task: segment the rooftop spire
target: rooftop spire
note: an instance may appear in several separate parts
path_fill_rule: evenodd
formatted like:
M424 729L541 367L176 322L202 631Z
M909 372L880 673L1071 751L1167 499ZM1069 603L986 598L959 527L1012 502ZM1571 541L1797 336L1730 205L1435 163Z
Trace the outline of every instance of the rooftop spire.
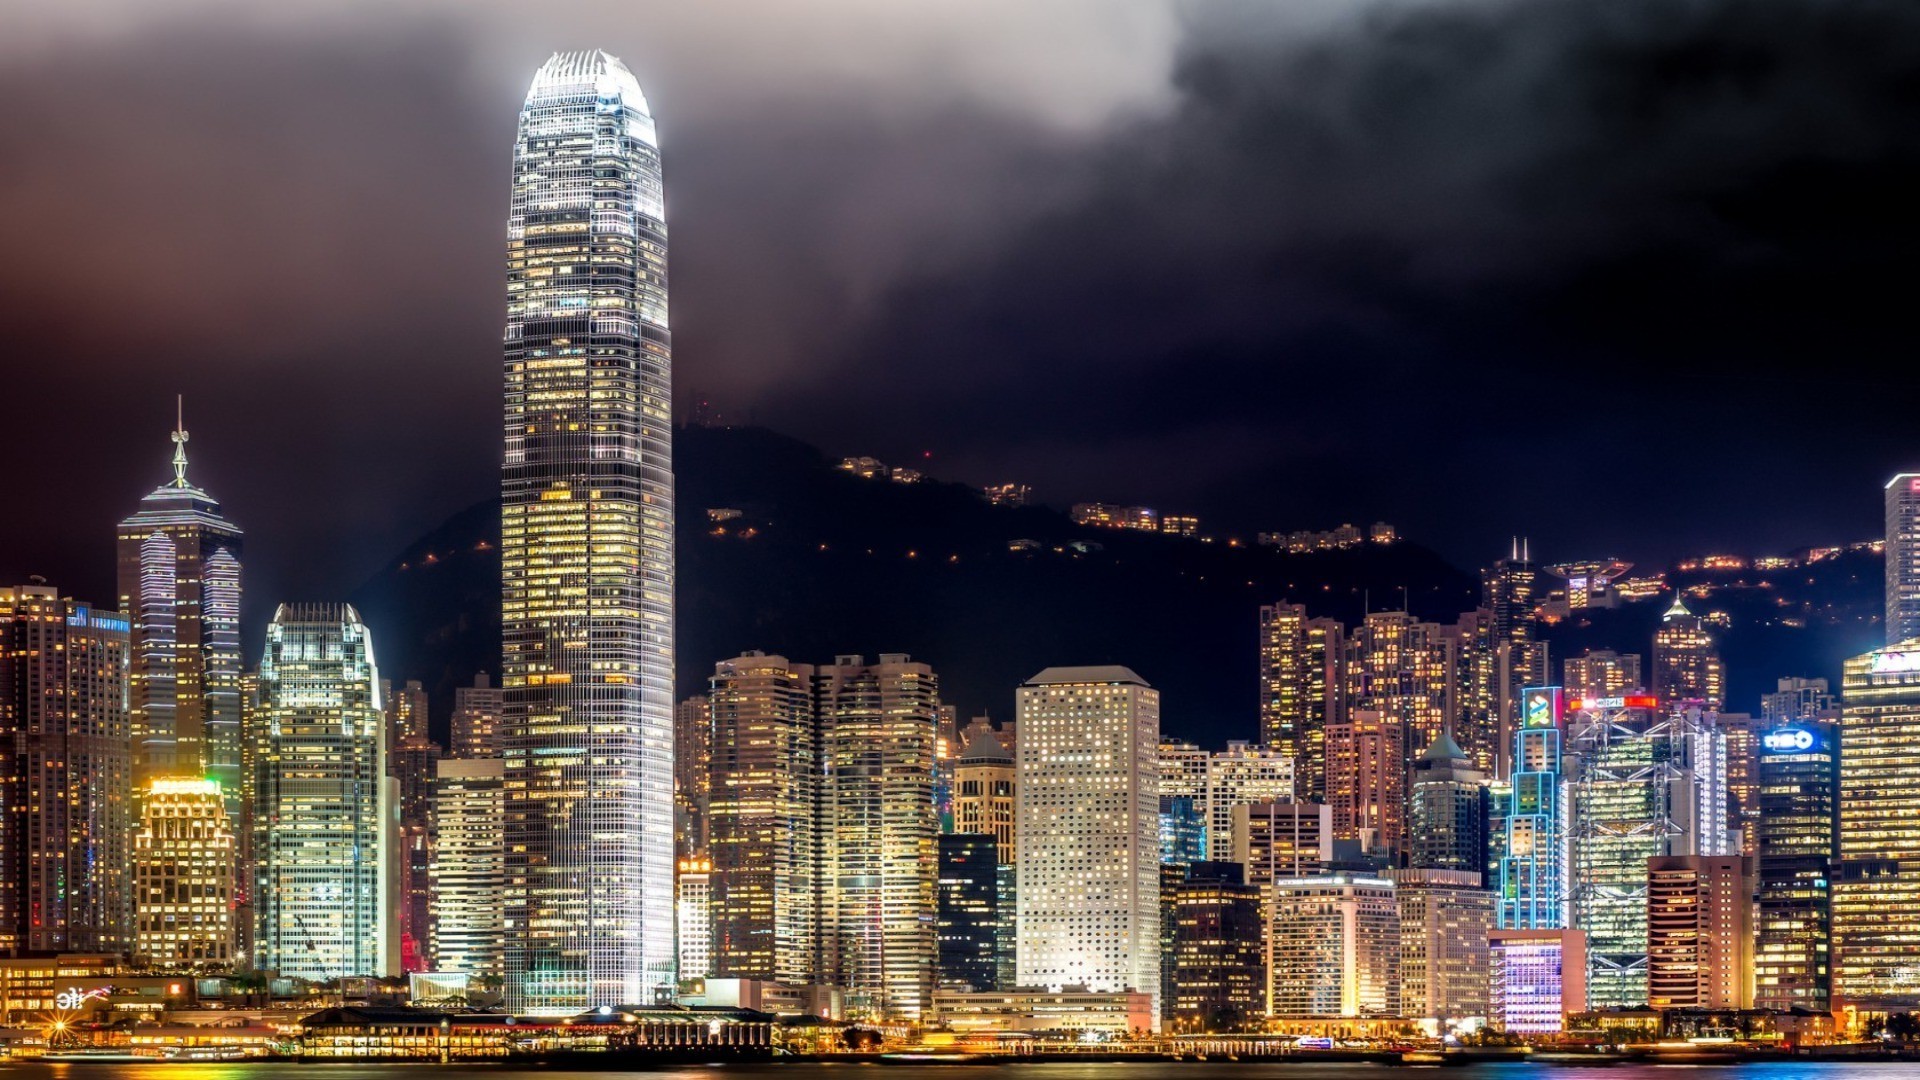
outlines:
M177 395L176 403L177 409L176 427L171 437L175 447L172 463L175 477L171 485L178 488L188 487L185 476L187 461L185 447L189 437L184 427L184 414L183 395Z

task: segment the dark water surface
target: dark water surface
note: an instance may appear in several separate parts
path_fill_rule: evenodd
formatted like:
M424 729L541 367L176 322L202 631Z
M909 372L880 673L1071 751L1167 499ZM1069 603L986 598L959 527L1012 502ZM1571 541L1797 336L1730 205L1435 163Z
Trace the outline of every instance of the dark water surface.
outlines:
M1511 1063L1449 1068L1328 1063L1067 1063L955 1066L832 1064L761 1064L626 1070L515 1068L485 1065L390 1064L231 1064L51 1065L22 1062L0 1065L0 1077L27 1080L399 1080L551 1080L633 1076L656 1080L1161 1080L1366 1080L1389 1077L1459 1078L1463 1080L1709 1080L1738 1077L1743 1080L1920 1080L1920 1063L1778 1062L1740 1066L1672 1066L1628 1065L1580 1068Z

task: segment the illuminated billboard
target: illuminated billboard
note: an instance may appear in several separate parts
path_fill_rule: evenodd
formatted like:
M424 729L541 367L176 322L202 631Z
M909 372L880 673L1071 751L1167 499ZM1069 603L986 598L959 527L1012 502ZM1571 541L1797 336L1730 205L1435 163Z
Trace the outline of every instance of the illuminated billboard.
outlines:
M1565 705L1563 688L1557 686L1525 688L1522 693L1522 723L1525 728L1557 727L1564 713Z
M1817 745L1819 741L1813 732L1804 728L1794 727L1786 727L1766 732L1761 739L1763 749L1770 753L1791 753L1812 751Z

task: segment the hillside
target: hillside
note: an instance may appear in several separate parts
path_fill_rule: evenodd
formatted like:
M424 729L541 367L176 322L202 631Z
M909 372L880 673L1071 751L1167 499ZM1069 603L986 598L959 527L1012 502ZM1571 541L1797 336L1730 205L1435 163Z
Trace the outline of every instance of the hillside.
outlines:
M906 652L933 665L961 714L1010 715L1014 686L1046 665L1120 663L1133 668L1163 692L1163 731L1208 742L1255 737L1257 606L1283 598L1306 602L1314 613L1357 619L1366 607L1399 606L1403 588L1417 615L1450 619L1477 599L1474 580L1412 542L1302 555L1075 526L1056 509L991 507L970 487L929 481L911 485L855 478L807 445L760 428L686 428L676 435L679 589L678 691L683 696L701 690L714 662L753 647L816 663L842 653ZM498 509L491 501L461 512L399 555L351 597L375 631L383 674L426 681L442 724L455 686L498 666ZM742 510L742 517L716 526L705 511L722 507ZM1039 551L1010 552L1014 538L1039 541ZM1083 554L1066 546L1075 539L1099 545Z

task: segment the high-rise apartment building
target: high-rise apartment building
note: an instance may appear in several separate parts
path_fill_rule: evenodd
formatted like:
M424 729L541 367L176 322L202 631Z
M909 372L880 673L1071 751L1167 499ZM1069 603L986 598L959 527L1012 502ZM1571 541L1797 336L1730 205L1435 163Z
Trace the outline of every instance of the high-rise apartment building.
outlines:
M1674 702L1700 700L1715 711L1725 704L1725 672L1704 620L1687 609L1678 593L1674 601L1662 618L1662 623L1656 630L1653 643L1653 693L1665 700Z
M934 985L943 990L989 991L1013 988L999 985L1003 966L1001 952L1006 936L1003 925L1013 914L1002 907L1000 881L1002 863L997 840L988 833L951 833L938 836L938 877L935 925L937 941Z
M992 835L996 841L995 849L1003 865L1012 865L1016 861L1015 802L1016 766L1013 752L1007 747L1004 733L988 729L976 733L966 744L954 768L953 831L960 833Z
M1395 716L1370 709L1352 709L1326 729L1328 803L1332 808L1335 838L1360 841L1365 850L1398 852L1404 848L1405 831L1408 724Z
M219 780L230 820L239 820L241 783L240 620L242 535L211 496L187 480L186 432L182 421L174 432L173 477L143 498L137 511L117 526L118 592L130 628L129 701L134 742L135 790L142 793L155 778Z
M1314 877L1274 881L1271 915L1271 1014L1280 1017L1400 1017L1400 920L1393 881L1367 875L1337 873Z
M1174 925L1172 947L1166 960L1171 970L1171 1018L1177 1031L1235 1031L1256 1020L1266 1012L1266 959L1263 945L1265 904L1260 887L1247 884L1239 864L1204 860L1187 867L1183 880L1173 888L1170 900Z
M502 688L492 686L488 673L482 672L476 675L472 686L456 688L451 723L448 756L465 759L501 757L499 728L504 707Z
M255 965L285 974L319 981L355 975L395 975L399 969L398 874L395 856L398 786L387 773L387 730L378 694L379 683L371 636L355 610L344 604L282 604L269 627L260 669L262 705L254 733L253 894L256 911Z
M1391 871L1399 919L1401 1011L1403 1016L1423 1022L1436 1035L1444 1035L1464 1021L1488 1016L1489 936L1494 924L1494 894L1483 886L1482 875L1476 871L1449 869L1400 869Z
M432 851L431 872L433 907L431 950L435 970L497 977L503 974L504 953L502 900L505 885L504 806L504 762L498 757L447 758L437 762L432 797L435 842Z
M0 735L6 739L4 815L0 819L0 943L8 953L125 952L134 944L131 867L133 753L128 705L129 623L121 614L99 610L41 583L0 589Z
M833 832L829 878L834 916L835 983L844 990L849 1013L893 1020L916 1021L930 1003L936 945L933 929L937 876L938 821L933 797L938 701L937 678L930 667L903 654L881 654L874 664L857 655L843 655L816 670L815 686L827 775L826 813Z
M1920 864L1920 769L1914 765L1914 748L1920 744L1920 651L1890 646L1848 659L1843 666L1843 703L1839 731L1839 865L1832 891L1833 1005L1866 1009L1920 1006Z
M1019 836L1018 981L1021 986L1076 985L1098 992L1138 991L1152 995L1152 1015L1158 1018L1161 981L1158 815L1159 694L1125 667L1048 667L1017 689L1017 831Z
M1309 618L1304 605L1280 603L1260 608L1261 704L1262 740L1266 747L1287 753L1296 760L1297 791L1302 799L1324 800L1324 733L1326 724L1339 715L1342 686L1341 666L1344 656L1344 628L1337 620Z
M674 772L676 846L681 858L704 854L709 848L707 809L711 794L713 725L710 701L705 695L696 695L679 703L675 713Z
M1821 721L1796 721L1767 729L1761 736L1755 855L1755 1007L1777 1011L1799 1008L1829 1012L1831 983L1831 893L1837 837L1839 757L1834 723Z
M1886 642L1890 647L1920 637L1920 473L1898 473L1885 486L1885 603Z
M228 815L223 791L218 780L157 778L150 781L143 800L141 826L134 839L133 860L136 931L132 953L137 963L159 970L225 972L234 965L236 958L235 894L238 850L234 826Z
M1375 712L1390 726L1398 726L1405 741L1396 767L1403 773L1412 747L1429 745L1457 714L1457 641L1447 627L1414 619L1406 612L1371 612L1349 636L1346 645L1343 720L1350 722L1359 711ZM1335 750L1328 746L1329 785Z
M1590 650L1582 655L1569 658L1563 662L1563 684L1569 694L1579 698L1598 698L1615 697L1646 690L1642 674L1641 656L1637 654L1623 654L1610 650Z
M1463 871L1484 875L1488 857L1488 789L1485 778L1447 731L1443 733L1415 759L1409 780L1407 865L1415 868Z
M1647 895L1648 945L1648 1005L1655 1009L1696 1009L1735 1010L1753 1007L1753 970L1752 883L1749 860L1739 855L1659 857L1649 861Z
M653 120L638 82L620 61L602 51L556 53L536 72L520 116L514 148L508 233L502 514L504 753L507 791L506 1002L511 1010L566 1014L601 1004L648 1001L674 983L673 896L673 502L666 230L660 161Z
M1491 683L1482 693L1491 700L1495 726L1493 761L1487 763L1483 747L1468 743L1466 747L1479 766L1498 779L1508 779L1514 763L1502 759L1512 747L1513 733L1519 728L1522 690L1547 684L1550 680L1549 645L1538 638L1539 571L1531 556L1529 543L1523 538L1515 538L1508 557L1498 560L1482 574L1482 608L1490 615L1489 646L1493 655L1484 675Z
M716 665L709 692L714 732L709 820L713 927L712 974L719 977L770 980L796 987L826 981L824 888L825 840L821 807L825 768L812 694L814 669L779 656L750 652Z

